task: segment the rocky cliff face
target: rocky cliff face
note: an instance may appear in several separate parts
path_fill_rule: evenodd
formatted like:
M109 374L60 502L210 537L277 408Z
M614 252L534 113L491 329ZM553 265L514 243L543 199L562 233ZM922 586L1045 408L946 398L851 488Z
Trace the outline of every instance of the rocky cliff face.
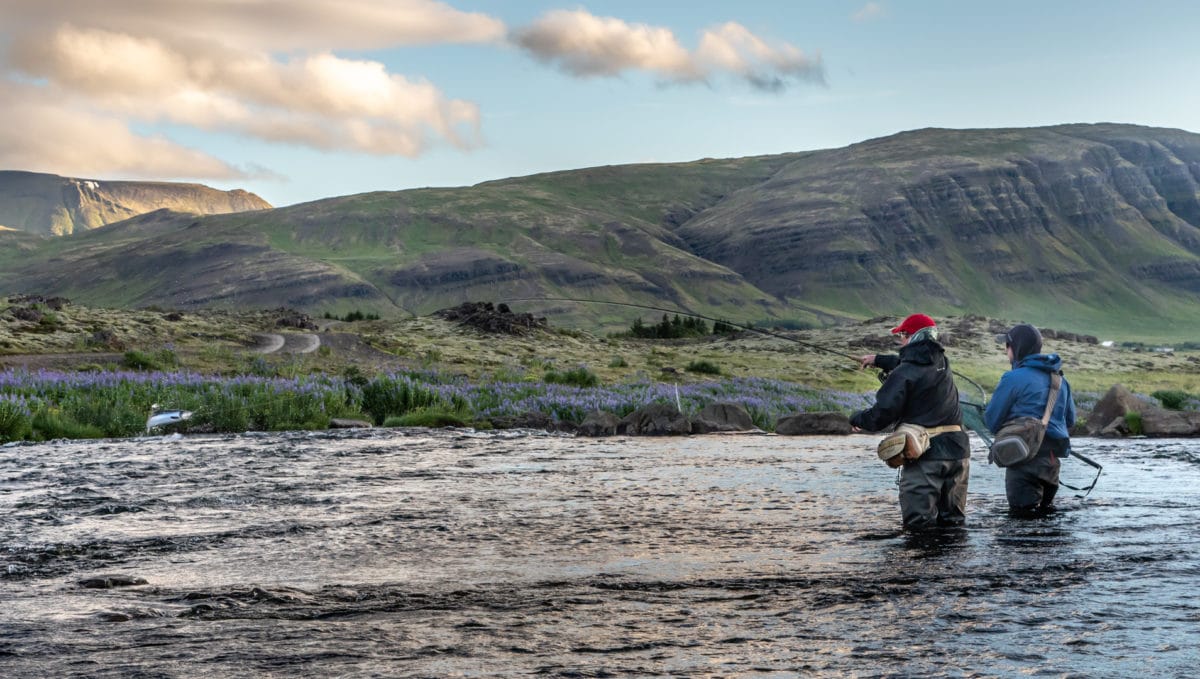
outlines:
M269 204L256 195L242 190L222 191L197 184L158 182L104 181L60 177L54 175L24 172L0 171L0 225L40 235L60 236L98 227L163 208L197 214L217 214L271 208Z
M1027 285L1050 286L1077 296L1097 294L1091 287L1150 281L1184 291L1196 291L1200 265L1200 136L1176 131L1113 125L1083 125L1021 130L920 130L817 154L795 162L764 183L746 190L674 229L698 255L732 268L761 288L784 298L833 300L842 298L846 290L898 300L945 301L960 307L983 296L999 300L999 290Z

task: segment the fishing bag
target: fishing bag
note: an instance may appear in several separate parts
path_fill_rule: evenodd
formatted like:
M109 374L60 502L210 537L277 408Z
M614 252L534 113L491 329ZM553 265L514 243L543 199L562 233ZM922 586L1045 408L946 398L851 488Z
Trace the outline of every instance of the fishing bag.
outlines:
M1000 467L1008 467L1028 461L1036 456L1041 446L1051 414L1061 387L1061 376L1055 372L1051 377L1051 385L1047 404L1041 419L1030 417L1018 417L1005 422L996 433L989 454L989 461Z
M877 446L877 454L889 467L895 468L919 458L930 446L930 438L939 434L963 429L958 425L950 425L928 428L914 424L899 424L894 432L884 437Z

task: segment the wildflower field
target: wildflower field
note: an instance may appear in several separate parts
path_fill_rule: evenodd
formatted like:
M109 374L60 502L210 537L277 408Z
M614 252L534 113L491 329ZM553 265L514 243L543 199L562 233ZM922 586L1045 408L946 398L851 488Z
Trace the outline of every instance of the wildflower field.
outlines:
M192 418L183 424L190 430L215 432L268 431L327 428L333 418L368 419L378 426L399 417L419 415L407 423L422 424L421 414L452 415L451 422L488 429L493 421L538 412L556 420L578 423L593 411L604 410L622 416L652 403L673 404L689 417L714 402L736 403L745 407L758 427L770 431L780 417L802 411L849 411L869 405L869 395L807 387L784 381L760 378L737 378L677 385L647 381L588 386L528 380L451 377L431 371L398 372L367 378L349 379L320 375L291 378L250 376L226 377L179 372L70 372L9 370L0 372L0 442L65 438L129 437L147 433L147 419L154 408L192 411Z

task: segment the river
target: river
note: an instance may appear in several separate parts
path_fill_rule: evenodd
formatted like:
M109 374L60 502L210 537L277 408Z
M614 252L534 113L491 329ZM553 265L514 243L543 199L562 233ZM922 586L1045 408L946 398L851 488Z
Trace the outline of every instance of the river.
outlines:
M882 676L1195 676L1200 633L1200 453L1194 440L1081 440L1075 446L1105 466L1104 476L1086 499L1063 488L1056 515L1034 520L1007 517L1001 470L988 466L976 439L966 528L915 536L900 532L894 472L874 458L875 437L782 437L773 435L587 439L528 432L375 429L347 432L171 437L0 446L0 677L19 677ZM1090 482L1092 468L1067 460L1062 477L1075 485Z

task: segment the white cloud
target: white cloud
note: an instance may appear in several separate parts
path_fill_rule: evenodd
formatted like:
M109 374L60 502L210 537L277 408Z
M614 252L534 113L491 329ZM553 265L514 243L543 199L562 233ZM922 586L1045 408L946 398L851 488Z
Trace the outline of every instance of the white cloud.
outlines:
M790 44L770 45L741 25L730 22L705 32L696 53L697 61L716 69L722 69L738 75L760 89L782 89L789 78L823 83L823 68L819 58L810 58Z
M857 22L863 22L870 21L882 18L886 15L886 9L881 3L872 1L867 3L850 17Z
M779 89L795 78L823 83L823 67L819 58L810 58L797 48L787 43L770 44L738 23L727 23L705 31L696 50L687 51L669 29L641 24L631 24L616 18L596 16L582 9L550 11L532 24L513 32L513 41L542 61L556 64L575 76L614 76L629 70L648 70L668 82L683 83L705 81L722 72L742 78L757 88Z
M440 144L469 150L481 144L481 112L475 102L451 97L427 80L392 72L380 61L338 54L339 50L363 51L427 44L468 43L501 45L511 40L536 57L578 76L613 76L633 70L646 71L669 83L709 82L718 75L737 77L761 89L779 89L796 80L823 81L823 65L788 43L770 43L735 22L705 30L694 49L685 48L670 29L592 15L584 10L550 12L528 27L510 34L503 22L486 14L462 11L437 0L0 0L0 113L0 166L99 175L115 172L152 177L233 178L245 173L214 157L163 138L135 132L158 125L186 127L323 150L415 157Z
M338 57L331 50L344 47L360 49L441 42L500 42L506 34L503 23L487 16L462 12L432 0L111 0L99 2L65 0L0 0L0 46L7 45L4 64L9 87L18 85L36 97L41 137L2 150L7 165L45 170L52 160L102 175L106 164L115 172L133 171L140 148L146 175L159 177L192 165L186 177L230 177L238 172L217 160L159 138L140 137L131 130L136 123L172 123L322 149L385 155L417 156L440 142L467 149L479 144L480 111L473 102L449 98L433 84L392 73L380 62ZM31 106L8 97L0 103L11 138L14 120L29 121ZM92 161L84 162L89 143L98 147Z
M690 54L680 45L671 31L642 24L629 24L619 19L595 16L582 9L573 11L561 10L551 11L533 24L514 33L515 42L539 58L551 62L557 62L568 72L581 76L612 76L629 69L643 69L657 72L674 80L695 80L703 75L695 68Z
M248 177L246 173L213 156L160 137L145 137L132 133L123 119L89 111L83 106L63 106L61 96L50 94L43 89L0 81L0 118L6 122L0 126L0 167L87 177L106 177L116 175L153 179L163 179L183 177L207 179L240 179Z
M0 0L0 14L13 29L35 30L55 27L66 21L85 26L142 36L156 36L174 44L192 41L256 47L267 52L301 50L372 49L421 44L497 42L503 40L506 29L502 21L483 14L464 12L434 0Z

